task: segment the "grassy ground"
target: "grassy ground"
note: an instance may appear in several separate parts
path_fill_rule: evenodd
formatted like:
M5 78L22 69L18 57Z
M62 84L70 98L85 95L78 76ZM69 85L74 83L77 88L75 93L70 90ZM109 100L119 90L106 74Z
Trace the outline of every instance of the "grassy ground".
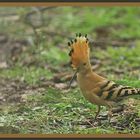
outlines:
M91 134L100 133L98 134L115 133L140 133L140 106L139 101L140 97L137 97L126 100L125 103L128 106L124 111L114 114L111 124L109 124L106 118L107 110L103 106L99 122L95 122L94 127L90 124L93 124L96 107L84 99L75 81L72 85L72 89L68 89L68 84L72 75L73 71L70 67L68 54L69 50L67 44L68 40L75 36L75 33L79 32L88 34L90 40L91 54L91 63L95 72L119 83L124 85L128 85L134 87L140 87L140 40L139 42L140 36L140 17L139 19L140 9L135 7L110 7L106 8L100 7L96 8L88 7L51 7L53 8L40 10L36 13L34 8L0 8L0 56L1 54L0 68L0 133L43 133L47 134L52 133L61 133L66 134L70 133Z

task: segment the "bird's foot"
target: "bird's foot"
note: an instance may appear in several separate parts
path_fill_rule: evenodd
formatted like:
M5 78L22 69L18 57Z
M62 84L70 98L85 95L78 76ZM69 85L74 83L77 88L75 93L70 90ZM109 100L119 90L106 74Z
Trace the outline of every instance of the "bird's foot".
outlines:
M108 122L111 123L112 113L111 109L108 113Z
M95 127L95 126L94 122L89 121L91 120L86 120L86 121L91 127Z
M96 118L92 119L88 119L86 120L87 124L88 124L92 127L95 127L101 124L101 123L100 119Z

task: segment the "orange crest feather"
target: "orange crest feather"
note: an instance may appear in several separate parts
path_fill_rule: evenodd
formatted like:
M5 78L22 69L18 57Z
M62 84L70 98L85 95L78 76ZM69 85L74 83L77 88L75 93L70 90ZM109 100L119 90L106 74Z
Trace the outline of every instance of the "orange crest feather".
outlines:
M69 55L71 58L72 67L75 68L76 68L82 63L87 62L87 61L89 58L89 48L88 44L89 42L87 36L88 35L83 36L82 37L80 33L79 35L76 35L76 39L75 37L74 41L68 42L68 44L71 48L71 50L69 54Z

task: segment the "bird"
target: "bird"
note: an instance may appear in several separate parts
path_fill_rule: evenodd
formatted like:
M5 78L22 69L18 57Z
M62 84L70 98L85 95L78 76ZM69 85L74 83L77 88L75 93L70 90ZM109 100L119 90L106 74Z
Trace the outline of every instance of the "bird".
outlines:
M101 110L101 106L106 106L108 109L108 117L111 118L112 116L112 112L113 106L115 106L120 100L124 100L126 96L127 97L133 97L130 95L140 95L140 88L136 88L128 86L118 84L113 81L101 76L94 71L93 72L92 67L90 61L90 53L89 40L86 33L86 35L84 35L80 34L82 33L77 33L75 39L70 40L68 43L68 45L70 48L69 54L71 66L75 71L73 76L70 81L69 85L70 87L72 83L75 78L77 79L78 87L79 85L80 90L85 98L91 103L95 105L97 105L97 111L95 115L95 120L97 119Z

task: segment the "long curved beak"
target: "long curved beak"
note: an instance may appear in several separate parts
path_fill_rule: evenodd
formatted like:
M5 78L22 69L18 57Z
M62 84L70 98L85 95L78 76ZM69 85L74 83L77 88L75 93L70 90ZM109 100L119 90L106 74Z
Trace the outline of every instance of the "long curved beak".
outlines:
M78 72L78 69L77 69L74 74L70 81L69 86L70 89L72 83L76 76Z

